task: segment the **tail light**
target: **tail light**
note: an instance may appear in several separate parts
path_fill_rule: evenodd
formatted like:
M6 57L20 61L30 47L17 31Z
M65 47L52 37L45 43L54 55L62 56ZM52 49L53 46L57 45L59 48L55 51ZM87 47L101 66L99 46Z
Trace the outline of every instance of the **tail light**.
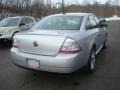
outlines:
M72 54L80 52L80 48L79 44L75 41L71 39L67 38L69 39L66 39L62 46L60 50L60 53Z
M13 42L13 46L14 48L18 48L19 47L16 39L14 39Z

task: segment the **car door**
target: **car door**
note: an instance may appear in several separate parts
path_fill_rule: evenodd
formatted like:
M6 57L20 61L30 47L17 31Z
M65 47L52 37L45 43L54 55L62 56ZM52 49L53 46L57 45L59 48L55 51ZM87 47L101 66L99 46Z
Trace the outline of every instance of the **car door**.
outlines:
M100 34L99 36L101 47L105 41L106 37L106 28L104 27L98 27ZM99 19L95 16L94 15L95 20L97 24L97 25L101 24Z
M97 26L97 22L94 17L93 15L89 15L86 26L88 37L91 38L90 44L92 41L93 43L93 39L95 44L96 44L96 49L98 50L99 49L101 45L101 41L100 36L101 38L100 34L101 36L101 32ZM94 41L94 39L95 39L95 40Z

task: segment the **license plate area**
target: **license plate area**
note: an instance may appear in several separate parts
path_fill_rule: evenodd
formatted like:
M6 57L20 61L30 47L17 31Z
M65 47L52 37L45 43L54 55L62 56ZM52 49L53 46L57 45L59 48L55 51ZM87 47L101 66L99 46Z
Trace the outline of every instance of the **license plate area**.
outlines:
M40 61L32 59L27 59L27 64L28 68L36 69L40 68Z

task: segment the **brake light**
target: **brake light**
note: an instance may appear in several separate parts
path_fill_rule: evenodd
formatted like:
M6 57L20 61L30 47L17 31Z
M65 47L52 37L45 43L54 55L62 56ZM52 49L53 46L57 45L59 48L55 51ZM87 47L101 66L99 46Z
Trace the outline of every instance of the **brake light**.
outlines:
M16 48L18 48L19 47L16 39L14 39L13 43L13 47Z
M18 48L18 45L14 44L13 45L14 48Z
M80 47L78 43L74 40L67 38L69 39L66 39L62 46L60 50L60 53L72 54L80 52Z

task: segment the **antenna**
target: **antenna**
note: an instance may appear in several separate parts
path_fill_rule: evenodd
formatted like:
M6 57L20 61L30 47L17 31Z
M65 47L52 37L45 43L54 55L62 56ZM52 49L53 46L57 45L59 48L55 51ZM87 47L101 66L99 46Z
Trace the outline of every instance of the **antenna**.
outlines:
M59 3L55 3L61 6L61 11L64 15L65 13L65 5L64 0L62 0L62 3L58 2Z
M64 0L62 0L62 13L65 14L65 5Z

